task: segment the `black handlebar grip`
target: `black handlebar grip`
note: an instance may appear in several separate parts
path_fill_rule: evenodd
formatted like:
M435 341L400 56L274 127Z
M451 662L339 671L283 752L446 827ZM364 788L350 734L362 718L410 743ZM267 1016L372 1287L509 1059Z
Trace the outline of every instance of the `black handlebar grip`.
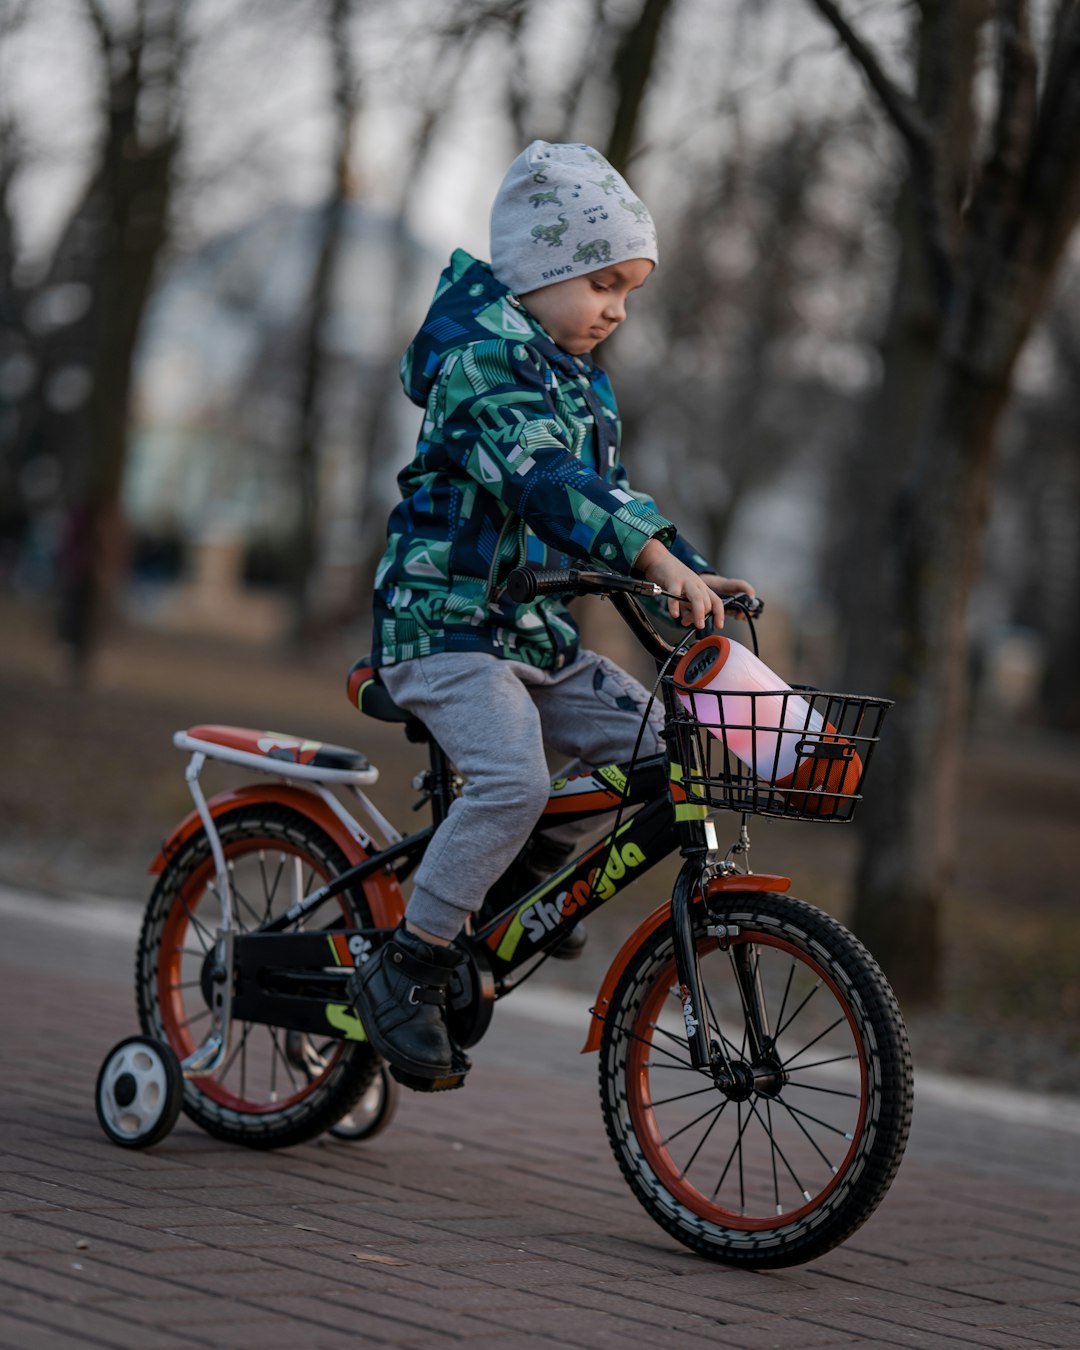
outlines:
M537 593L535 573L528 568L520 567L514 569L507 577L504 588L507 595L516 603L528 603L535 599Z
M568 592L574 589L576 573L568 570L555 570L538 573L527 567L520 567L513 570L506 579L505 591L515 603L530 603L540 594Z

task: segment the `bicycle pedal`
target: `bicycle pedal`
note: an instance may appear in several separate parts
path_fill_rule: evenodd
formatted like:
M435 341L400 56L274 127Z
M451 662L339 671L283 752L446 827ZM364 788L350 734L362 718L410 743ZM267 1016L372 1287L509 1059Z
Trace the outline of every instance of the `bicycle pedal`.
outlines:
M418 1092L429 1093L452 1090L464 1086L466 1072L453 1072L443 1077L435 1079L424 1078L398 1069L394 1065L389 1065L389 1070L394 1079L401 1085Z
M452 1064L448 1073L433 1079L411 1074L388 1063L389 1072L400 1084L413 1090L426 1093L451 1090L463 1086L467 1074L472 1066L470 1058L461 1048L455 1045L452 1049Z

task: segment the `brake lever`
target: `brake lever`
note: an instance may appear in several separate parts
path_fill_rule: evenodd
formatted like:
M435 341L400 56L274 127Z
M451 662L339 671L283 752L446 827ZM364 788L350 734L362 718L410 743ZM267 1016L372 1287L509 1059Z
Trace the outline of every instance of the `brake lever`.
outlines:
M764 607L764 601L759 597L740 594L723 598L725 611L740 612L747 620L752 621L761 615ZM703 626L694 630L697 638L702 638L714 634L717 630L711 612L706 618Z
M764 600L757 596L750 596L743 593L723 598L725 611L737 611L750 620L757 619L764 610ZM714 631L714 621L711 614L708 614L703 627L695 630L701 637ZM658 595L684 603L685 597L657 589Z
M730 607L734 610L740 610L749 619L757 619L761 614L765 606L764 600L759 596L752 596L742 593L725 598L725 608Z

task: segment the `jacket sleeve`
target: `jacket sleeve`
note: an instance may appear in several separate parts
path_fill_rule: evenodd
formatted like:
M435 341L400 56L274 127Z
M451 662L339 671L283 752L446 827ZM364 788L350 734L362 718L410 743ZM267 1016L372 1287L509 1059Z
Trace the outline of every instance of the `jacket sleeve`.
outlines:
M680 534L672 540L665 540L672 554L697 574L715 573L718 569L687 541ZM655 501L647 494L631 488L625 466L619 461L614 468L614 479L617 487L649 510L656 511Z
M584 425L569 427L559 420L545 378L545 365L527 345L504 340L471 344L446 361L433 414L442 420L442 439L451 460L522 519L549 547L627 574L645 543L656 536L669 545L676 531L669 521L618 484L608 484L577 458L587 431Z

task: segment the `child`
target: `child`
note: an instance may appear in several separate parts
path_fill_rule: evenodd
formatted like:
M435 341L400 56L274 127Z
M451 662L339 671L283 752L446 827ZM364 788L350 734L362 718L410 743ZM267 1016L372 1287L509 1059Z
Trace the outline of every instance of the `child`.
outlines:
M612 388L590 354L625 318L628 297L645 283L659 258L651 214L609 163L589 146L552 144L537 140L512 163L496 196L491 215L491 267L458 250L441 278L431 309L401 366L406 392L426 412L415 459L398 477L403 499L390 517L387 549L376 574L374 663L394 700L425 723L467 781L418 868L404 924L353 977L351 992L373 1045L394 1069L430 1080L447 1075L456 1057L443 1016L446 987L460 956L449 945L529 837L549 797L544 744L591 767L630 757L647 701L645 689L610 661L578 647L578 629L558 596L516 606L499 592L506 575L523 561L556 568L578 562L642 576L682 599L668 607L684 624L723 623L723 595L753 590L744 580L722 578L684 541L644 494L632 494L619 455L619 425ZM659 752L660 716L646 730L641 753ZM554 857L570 845L566 837L548 840Z

